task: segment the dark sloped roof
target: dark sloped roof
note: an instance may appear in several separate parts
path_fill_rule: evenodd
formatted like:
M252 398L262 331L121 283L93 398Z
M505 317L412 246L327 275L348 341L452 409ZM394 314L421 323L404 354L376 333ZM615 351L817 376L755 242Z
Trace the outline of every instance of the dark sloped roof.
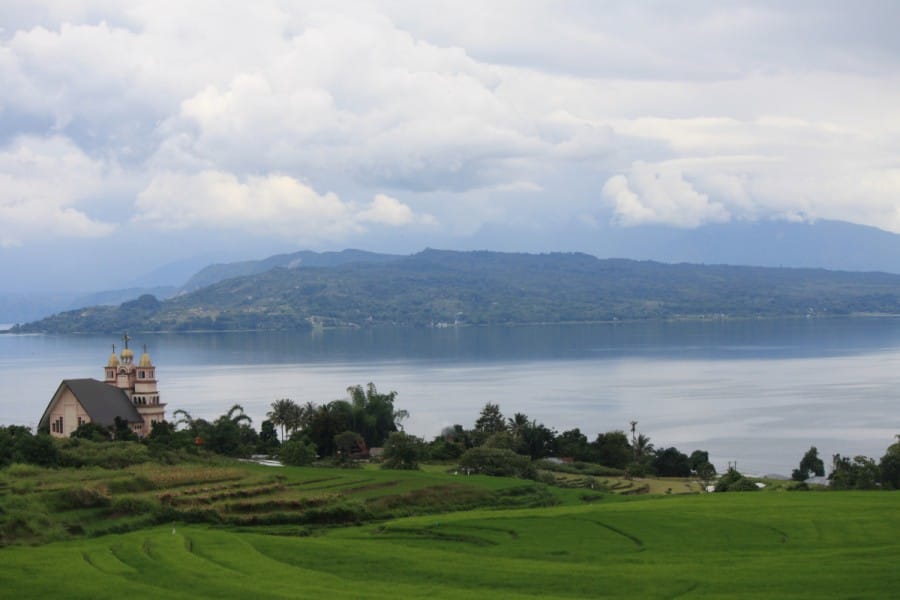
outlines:
M54 398L55 399L64 387L68 387L88 414L93 422L106 426L113 425L116 416L131 422L139 422L143 420L139 413L129 399L124 390L94 379L68 379L63 380ZM47 411L40 425L47 426L43 422L46 417Z

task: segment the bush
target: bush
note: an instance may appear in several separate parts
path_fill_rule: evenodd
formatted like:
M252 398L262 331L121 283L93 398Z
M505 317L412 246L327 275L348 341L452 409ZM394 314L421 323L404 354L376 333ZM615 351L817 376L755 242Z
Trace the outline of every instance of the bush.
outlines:
M5 466L14 463L26 463L49 467L57 466L59 458L54 440L47 434L32 435L30 428L19 426L11 426L7 427L0 427L0 466Z
M754 482L744 476L735 469L731 468L727 473L720 478L715 487L716 492L758 491L759 489Z
M71 467L97 466L111 469L122 468L132 465L149 462L154 459L146 446L136 442L94 442L89 440L69 439L60 442L59 453L59 462L61 466Z
M509 476L535 479L538 474L532 463L530 457L519 455L509 450L492 448L478 447L466 451L460 459L460 467L470 472L494 476Z
M87 422L81 424L71 435L72 438L86 439L97 442L104 442L112 440L112 434L109 429L94 422Z
M447 441L441 437L430 444L428 450L430 460L439 461L458 460L466 450L465 445L459 442L451 441Z
M125 496L113 498L109 505L109 512L113 514L126 514L130 515L147 514L153 513L157 509L158 505L151 500L132 496Z
M52 503L55 508L59 510L64 510L90 508L105 507L110 505L110 497L107 490L98 488L88 487L73 487L61 490L56 493Z
M536 468L552 471L582 475L589 475L598 477L621 476L625 474L625 470L609 467L594 463L580 461L576 461L571 463L561 463L545 459L541 459L533 463Z
M303 466L310 465L316 458L316 447L311 443L301 440L296 440L292 439L282 444L278 451L278 457L284 464L294 466Z
M388 469L413 470L418 469L418 461L422 454L422 440L414 436L401 432L392 432L389 435L384 448L384 462L381 468Z

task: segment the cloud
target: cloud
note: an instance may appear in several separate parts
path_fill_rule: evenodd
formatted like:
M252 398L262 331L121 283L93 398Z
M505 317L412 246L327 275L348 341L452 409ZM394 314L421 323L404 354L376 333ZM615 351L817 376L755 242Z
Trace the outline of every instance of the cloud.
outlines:
M80 205L91 204L91 195L100 195L108 178L107 169L102 163L87 156L68 139L61 137L41 138L23 135L0 150L0 246L18 246L30 239L52 237L72 238L97 237L107 235L115 229L115 225L89 216Z
M258 235L273 235L303 243L319 242L335 238L341 239L364 232L367 224L397 227L435 224L431 215L417 215L408 206L393 198L379 194L366 206L343 201L335 193L320 194L308 185L291 177L283 175L251 176L242 181L232 174L219 171L205 171L194 174L168 172L157 175L137 197L135 222L137 226L148 225L165 230L186 229L190 228L241 231Z
M732 217L723 205L710 200L707 195L697 191L690 182L685 180L682 172L673 165L654 165L638 162L631 166L628 176L616 175L606 182L602 190L603 197L613 205L615 222L624 226L652 224L664 224L688 228L696 227L708 223L726 222Z
M900 161L900 41L891 28L898 10L889 4L810 6L767 2L746 6L686 2L676 7L587 2L487 3L460 11L455 3L384 0L350 3L261 1L252 4L74 0L2 3L0 42L0 146L21 139L62 139L87 162L83 179L70 168L63 199L55 198L40 169L10 175L31 208L0 223L19 244L41 233L36 227L6 227L30 219L61 223L86 235L102 235L133 216L95 211L96 197L115 193L138 221L160 227L224 227L250 235L315 238L397 227L439 227L449 236L463 236L488 222L543 223L586 217L623 224L654 223L688 227L731 219L834 218L900 231L896 166ZM250 199L271 213L247 211ZM197 191L197 199L187 198L180 185ZM272 215L295 215L280 225Z
M433 216L428 214L416 215L409 206L403 204L395 198L382 194L377 194L370 205L356 215L357 221L381 224L392 226L403 226L418 223L434 226L437 222Z

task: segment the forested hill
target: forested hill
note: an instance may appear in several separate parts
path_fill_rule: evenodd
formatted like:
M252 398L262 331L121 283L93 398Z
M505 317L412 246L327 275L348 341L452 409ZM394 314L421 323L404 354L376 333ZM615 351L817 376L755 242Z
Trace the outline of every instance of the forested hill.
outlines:
M386 262L349 263L326 267L275 268L262 273L229 279L163 302L149 295L117 307L95 307L66 312L13 329L18 332L108 332L126 330L159 330L301 329L316 325L333 326L399 325L426 326L457 322L470 325L716 317L834 316L861 313L900 314L900 274L835 272L825 270L667 264L616 259L601 260L586 254L517 254L428 250Z
M281 254L258 260L209 265L192 276L181 288L181 292L191 292L206 286L231 278L262 273L277 267L291 268L304 267L333 267L353 263L382 263L404 258L398 255L381 254L351 249L346 249L339 252L323 252L301 251L289 254Z

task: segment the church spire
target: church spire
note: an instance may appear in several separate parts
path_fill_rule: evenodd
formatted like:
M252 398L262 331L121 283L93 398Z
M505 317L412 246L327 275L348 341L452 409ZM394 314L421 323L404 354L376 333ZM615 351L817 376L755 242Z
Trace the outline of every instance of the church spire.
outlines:
M124 348L121 353L121 359L123 363L127 364L131 364L133 360L134 354L132 350L128 346L129 341L132 339L126 331L124 333L122 338L124 342Z

